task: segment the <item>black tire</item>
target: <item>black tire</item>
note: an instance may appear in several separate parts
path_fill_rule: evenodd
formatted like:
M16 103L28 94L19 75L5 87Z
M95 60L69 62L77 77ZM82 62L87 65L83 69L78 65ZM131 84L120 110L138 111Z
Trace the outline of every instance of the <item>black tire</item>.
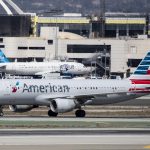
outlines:
M83 110L76 110L75 114L77 118L78 117L85 117L86 116L86 112Z
M58 113L56 113L51 110L48 111L48 116L51 117L57 117Z
M2 111L0 114L0 117L3 117L4 115L4 113Z

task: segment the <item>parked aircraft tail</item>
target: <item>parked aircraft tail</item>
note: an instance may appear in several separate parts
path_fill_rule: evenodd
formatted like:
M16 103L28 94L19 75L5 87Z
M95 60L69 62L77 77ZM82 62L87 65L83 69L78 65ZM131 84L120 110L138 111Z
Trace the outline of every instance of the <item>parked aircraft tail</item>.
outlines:
M149 87L150 83L150 50L145 57L140 63L133 74L131 75L129 79L136 85L138 84L139 86L139 84L142 85L146 85L146 83Z
M0 50L0 63L5 63L9 62L9 61L6 57L4 53L3 54L2 50Z

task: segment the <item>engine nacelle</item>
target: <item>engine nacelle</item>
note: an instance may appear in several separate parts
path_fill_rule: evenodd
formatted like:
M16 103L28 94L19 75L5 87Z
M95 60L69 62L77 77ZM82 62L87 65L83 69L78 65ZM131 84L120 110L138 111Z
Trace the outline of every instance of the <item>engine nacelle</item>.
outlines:
M52 111L58 113L63 113L71 111L76 108L77 104L76 104L75 100L71 99L56 99L52 101L51 100L51 105L50 106Z
M38 107L37 106L29 105L9 105L9 108L11 111L20 113L27 112L33 109L34 108Z

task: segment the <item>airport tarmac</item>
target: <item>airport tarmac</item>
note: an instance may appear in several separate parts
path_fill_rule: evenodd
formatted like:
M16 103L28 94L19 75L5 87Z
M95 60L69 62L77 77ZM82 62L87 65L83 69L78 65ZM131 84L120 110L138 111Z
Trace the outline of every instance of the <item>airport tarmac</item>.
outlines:
M139 117L140 118L134 117L136 118L132 117L128 117L128 116L123 118L115 117L117 118L113 117L109 118L110 117L105 118L101 117L103 118L97 117L87 117L83 118L69 117L71 116L67 117L68 116L64 117L49 117L45 116L37 117L29 116L31 117L14 116L8 117L10 116L5 116L7 117L2 117L1 116L0 121L11 121L9 122L18 121L33 121L48 122L46 121L51 122L109 122L107 121L114 122L138 122L136 123L145 122L149 122L150 124L150 118L146 117L147 118Z
M148 106L135 106L129 105L125 106L121 105L104 105L106 106L100 105L102 106L86 106L82 108L86 111L86 117L100 118L111 117L125 117L123 118L130 117L150 117L150 107ZM33 109L30 111L22 113L16 113L9 110L8 107L5 107L3 110L4 114L4 118L7 117L42 117L48 117L48 115L47 113L49 108L45 107L41 107ZM67 113L60 113L59 112L58 117L72 117L76 118L75 115L75 110Z
M31 131L30 134L18 135L14 134L10 135L6 135L0 136L0 149L5 150L28 150L50 150L48 149L63 150L141 150L150 149L150 137L149 128L147 133L144 132L148 129L143 129L143 134L142 132L142 128L140 134L138 133L138 129L136 129L134 134L127 132L128 133L123 133L124 128L118 132L112 129L108 129L108 130L107 134L103 133L102 129L98 131L99 134L95 134L95 132L92 133L94 134L88 134L88 128L86 135L82 135L82 130L81 128L81 132L77 130L77 134L73 134L71 133L67 135L62 135L61 131L58 135L53 132L52 136L51 134L47 135L38 135L40 134L34 135L33 136ZM73 132L77 129L72 129ZM68 130L66 129L65 128L64 132ZM18 130L14 131L19 132L22 130L16 131ZM135 129L131 129L132 132ZM13 130L7 130L9 131L7 132L11 131ZM38 128L37 131L38 133Z
M33 150L49 150L53 149L58 150L115 150L143 150L150 149L150 118L146 117L145 118L135 117L130 116L129 118L127 114L124 118L119 117L113 118L96 117L97 115L95 117L77 118L72 115L66 116L60 116L56 118L50 118L46 115L38 117L38 115L34 116L29 116L27 115L23 116L19 114L18 116L12 115L11 116L7 115L1 118L0 119L0 125L4 125L4 123L8 123L4 128L6 127L6 129L0 129L0 150ZM97 112L98 110L100 114L104 111L111 111L110 113L116 112L117 113L119 112L118 108L114 110L110 110L109 107L105 110L97 108ZM137 115L139 111L144 110L139 107L135 107L134 110ZM11 129L8 127L15 128L15 126L8 126L13 124L17 124L17 129ZM133 109L129 108L128 112L133 111ZM96 111L93 108L89 111ZM126 112L126 106L124 111ZM42 128L44 123L44 129ZM135 128L129 128L133 126ZM89 126L89 128L86 127ZM23 127L23 129L20 128Z
M22 128L10 129L5 128L0 130L0 149L5 150L42 150L50 150L48 149L63 150L143 150L150 149L150 130L149 126L150 120L149 118L59 118L37 117L5 117L0 119L0 123L6 123L8 120L10 124L18 123L20 124L23 120L26 124ZM39 121L45 123L45 122L50 124L56 122L59 124L63 123L70 124L77 124L81 125L82 123L87 124L90 122L92 123L92 128L57 128L55 125L55 128L33 128L25 126L31 121L36 123ZM138 124L142 123L147 126L143 127L137 128L123 128L116 126L122 122L124 124L134 124L138 125ZM104 123L106 126L109 121L114 125L114 128L93 128L93 123Z

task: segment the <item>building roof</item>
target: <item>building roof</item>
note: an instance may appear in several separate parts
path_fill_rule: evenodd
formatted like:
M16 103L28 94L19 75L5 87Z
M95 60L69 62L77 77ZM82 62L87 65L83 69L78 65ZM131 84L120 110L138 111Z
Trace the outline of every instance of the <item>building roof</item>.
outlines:
M73 39L71 40L78 39L86 39L84 37L77 34L76 34L69 32L59 32L59 38L62 39Z

